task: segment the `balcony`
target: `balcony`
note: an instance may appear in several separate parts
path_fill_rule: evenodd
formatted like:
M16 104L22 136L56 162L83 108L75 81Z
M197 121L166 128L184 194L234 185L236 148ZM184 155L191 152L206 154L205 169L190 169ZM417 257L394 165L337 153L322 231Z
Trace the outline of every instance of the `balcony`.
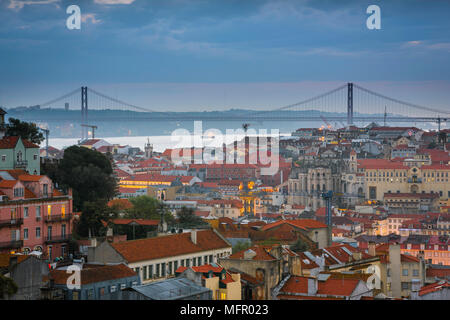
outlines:
M71 240L72 236L71 234L64 234L66 235L54 236L47 236L46 240L45 241L46 244L54 243L58 243L69 242L67 241Z
M18 226L23 224L23 219L21 218L15 218L17 219L12 219L0 220L0 228L5 227Z
M46 215L44 216L44 220L46 223L50 223L68 221L72 218L72 214L66 214L64 215Z
M0 249L18 249L22 247L23 245L23 240L13 240L15 241L1 242L0 243Z
M15 161L14 166L15 169L25 169L28 165L28 161L26 160L18 160L20 161Z

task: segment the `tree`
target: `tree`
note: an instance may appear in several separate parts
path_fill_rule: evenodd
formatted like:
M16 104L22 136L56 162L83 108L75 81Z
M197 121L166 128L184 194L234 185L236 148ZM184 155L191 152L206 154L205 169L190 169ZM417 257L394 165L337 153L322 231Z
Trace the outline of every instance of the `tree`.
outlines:
M0 299L4 299L5 297L5 295L10 296L18 292L18 288L15 282L11 278L7 277L4 276L0 274Z
M133 207L127 210L127 217L135 219L160 219L160 215L159 208L160 208L159 201L156 199L146 195L142 195L134 198L128 199L133 206Z
M99 200L110 200L117 194L117 183L116 179L113 175L113 171L111 163L108 158L101 153L84 147L73 146L68 148L64 152L64 156L58 165L57 169L50 172L49 176L54 182L58 183L61 188L66 189L73 188L73 202L74 210L83 211L85 202L91 202Z
M246 250L251 247L251 243L246 241L238 241L232 248L232 253L240 252L241 251Z
M303 252L308 250L308 246L303 240L299 239L291 246L291 250L295 252Z
M149 196L144 195L133 198L129 200L133 206L132 208L126 210L127 214L126 215L127 218L136 219L147 219L160 220L162 211L163 213L165 222L169 225L174 223L174 218L170 212L166 207L163 202Z
M194 214L194 210L191 208L182 207L177 213L178 221L180 225L190 226L199 225L205 225L208 223L206 222L205 222L199 217Z
M105 234L106 228L103 224L103 221L107 223L112 219L117 218L117 212L111 208L107 206L107 202L102 199L90 202L85 202L80 218L76 226L76 231L77 235L81 237L96 236L102 236Z
M23 139L25 139L39 145L43 141L45 140L43 133L39 129L35 123L25 122L19 120L14 118L9 118L9 124L6 131L6 136L19 136Z

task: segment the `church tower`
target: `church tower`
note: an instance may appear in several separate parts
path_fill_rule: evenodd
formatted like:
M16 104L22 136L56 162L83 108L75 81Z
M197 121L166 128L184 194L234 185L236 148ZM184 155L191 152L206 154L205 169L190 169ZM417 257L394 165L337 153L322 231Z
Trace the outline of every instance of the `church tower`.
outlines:
M148 143L146 143L144 148L145 152L145 158L148 159L152 158L153 154L153 146L149 141L149 137L147 142Z
M357 173L357 154L353 149L350 153L350 157L349 164L350 173Z

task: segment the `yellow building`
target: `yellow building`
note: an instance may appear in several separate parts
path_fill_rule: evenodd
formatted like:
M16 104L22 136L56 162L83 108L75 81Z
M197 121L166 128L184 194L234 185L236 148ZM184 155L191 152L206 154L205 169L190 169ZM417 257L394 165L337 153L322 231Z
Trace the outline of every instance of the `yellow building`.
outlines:
M204 264L206 265L187 267L179 267L176 271L176 275L182 274L192 281L199 283L203 286L211 290L213 300L241 300L241 283L240 274L227 272L224 268L216 264Z
M450 198L450 185L449 181L450 165L418 165L408 166L402 162L396 162L383 159L365 159L358 162L358 171L364 173L365 177L365 190L366 198L370 200L384 201L384 193L438 193L441 201Z

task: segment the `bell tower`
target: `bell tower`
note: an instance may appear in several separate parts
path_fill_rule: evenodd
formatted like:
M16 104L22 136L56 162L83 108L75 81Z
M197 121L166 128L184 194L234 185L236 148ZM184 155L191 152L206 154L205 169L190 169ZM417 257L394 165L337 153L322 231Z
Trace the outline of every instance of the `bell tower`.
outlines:
M147 143L146 143L144 148L145 152L145 158L148 159L152 158L153 154L153 145L149 143L149 139L148 137Z

